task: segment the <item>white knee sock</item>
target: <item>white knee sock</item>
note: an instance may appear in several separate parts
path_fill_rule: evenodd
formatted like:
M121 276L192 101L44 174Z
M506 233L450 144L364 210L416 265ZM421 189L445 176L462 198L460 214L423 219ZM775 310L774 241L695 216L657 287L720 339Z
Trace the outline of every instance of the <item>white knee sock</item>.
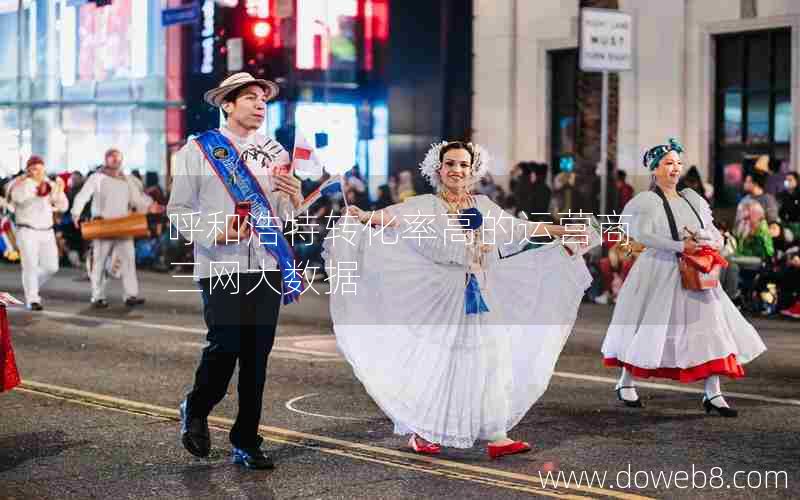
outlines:
M491 442L496 442L508 439L507 433L504 431L500 432L497 432L490 436L488 440Z
M634 401L638 399L638 395L634 387L635 383L633 377L627 368L623 368L621 372L620 378L616 386L616 390L622 387L627 387L621 390L620 393L622 398L629 401Z
M712 398L719 395L711 402L714 406L721 407L728 407L727 403L721 395L720 378L716 375L707 378L705 382L705 398L710 400Z

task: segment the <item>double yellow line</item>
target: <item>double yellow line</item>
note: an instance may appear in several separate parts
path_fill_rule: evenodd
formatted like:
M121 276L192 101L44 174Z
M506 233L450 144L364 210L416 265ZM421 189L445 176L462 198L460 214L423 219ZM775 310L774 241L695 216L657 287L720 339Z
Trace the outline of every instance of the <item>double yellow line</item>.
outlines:
M545 487L538 477L478 466L351 442L329 437L263 425L259 428L266 441L298 447L347 458L437 476L446 479L466 481L486 486L563 499L579 499L607 497L629 500L639 500L649 498L614 490L580 486L556 489ZM23 392L61 400L90 407L144 416L161 420L179 421L178 409L170 408L49 384L26 380L16 390ZM233 424L233 420L217 417L209 417L209 426L218 431L229 431ZM570 490L575 493L562 493Z

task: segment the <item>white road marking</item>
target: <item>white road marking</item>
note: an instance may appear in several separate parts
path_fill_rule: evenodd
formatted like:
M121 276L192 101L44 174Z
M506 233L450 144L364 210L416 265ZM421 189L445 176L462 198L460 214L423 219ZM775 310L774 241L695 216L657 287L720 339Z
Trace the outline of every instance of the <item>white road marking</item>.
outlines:
M327 419L365 422L372 420L366 418L346 417L327 415L303 411L294 407L294 403L310 397L318 396L320 394L314 393L296 397L286 402L285 407L291 411L299 414Z
M134 326L149 329L169 331L185 333L192 333L205 335L208 331L204 328L190 327L184 327L173 325L152 323L133 320L122 320L100 316L89 316L82 314L60 312L58 311L41 311L36 314L39 315L48 316L56 318L64 319L68 318L86 320L92 320L113 325Z
M279 351L300 354L305 354L324 358L337 359L344 359L337 353L333 353L313 350L285 347L276 345L272 348ZM280 337L276 337L276 342L284 339Z
M644 500L650 498L635 494L589 486L571 485L563 489L580 493L561 493L548 487L537 476L428 456L377 446L260 424L259 429L267 441L301 447L319 452L435 475L451 479L458 479L551 497L577 500L587 498L589 494L631 500ZM141 415L162 420L178 420L177 408L168 408L147 403L29 380L24 380L21 386L14 390L62 400L90 407ZM233 424L233 420L211 415L208 419L212 430L228 431Z
M72 318L84 320L96 320L115 325L130 326L156 330L200 334L204 335L208 332L203 328L184 327L165 324L151 323L140 321L88 316L80 314L54 311L41 311L36 314L58 318ZM800 400L796 399L776 398L754 394L725 391L726 397L780 404L795 406L800 406ZM274 351L315 356L317 357L308 361L334 360L344 362L343 358L332 353L278 346L274 346ZM695 394L703 394L704 390L696 388L637 381L637 387L656 389L675 392ZM608 384L616 384L618 379L614 378L556 371L555 376L569 379ZM300 339L307 340L323 336L306 336L276 337L276 341Z

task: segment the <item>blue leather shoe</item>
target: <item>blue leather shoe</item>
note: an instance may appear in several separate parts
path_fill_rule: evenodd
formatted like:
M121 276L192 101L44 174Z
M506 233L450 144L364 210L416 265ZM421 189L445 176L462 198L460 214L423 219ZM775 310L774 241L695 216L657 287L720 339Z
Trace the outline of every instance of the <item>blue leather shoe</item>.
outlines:
M245 449L234 447L232 449L232 455L233 463L241 465L253 470L274 469L274 464L271 458L265 455L260 448Z
M185 399L180 406L181 430L181 440L184 448L193 455L202 458L209 456L211 446L210 439L210 432L208 426L207 419L203 418L191 418L187 410L187 402Z

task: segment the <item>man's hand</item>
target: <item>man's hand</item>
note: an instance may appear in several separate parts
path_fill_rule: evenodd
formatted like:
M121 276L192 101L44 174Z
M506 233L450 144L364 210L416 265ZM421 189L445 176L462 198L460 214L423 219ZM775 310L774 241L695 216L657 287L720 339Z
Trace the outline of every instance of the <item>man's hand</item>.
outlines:
M302 204L303 198L301 188L301 181L292 174L277 174L272 177L274 182L275 190L287 194L290 198L294 207L297 208Z
M535 226L535 231L540 232L543 228L546 234L543 234L537 236L548 236L548 235L553 238L558 238L562 237L565 232L565 228L561 225L553 224L544 224L528 223ZM525 236L531 237L535 237L537 235L533 233Z
M241 219L237 216L233 216L231 217L227 217L227 222L225 232L218 233L216 237L216 243L219 244L239 243L247 240L250 236L252 229L249 218Z

